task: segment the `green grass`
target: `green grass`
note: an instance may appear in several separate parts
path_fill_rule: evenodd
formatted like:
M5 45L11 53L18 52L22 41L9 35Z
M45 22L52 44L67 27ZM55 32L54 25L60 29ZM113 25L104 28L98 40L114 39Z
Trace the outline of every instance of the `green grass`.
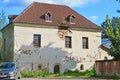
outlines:
M45 77L49 75L47 72L35 71L22 71L21 74L21 76L26 78L27 77L34 78L41 77Z
M22 77L39 77L42 78L40 77L45 78L82 78L80 77L85 78L86 78L90 77L94 75L94 71L93 70L89 70L82 72L80 72L76 70L77 71L69 71L62 74L56 73L58 74L50 74L46 72L36 71L22 71L21 73Z
M28 77L26 78L95 78L106 79L110 79L119 80L120 78L120 77L119 77L115 74L111 76L101 75L103 76L96 76L93 69L91 70L87 70L83 72L80 72L76 70L77 71L69 71L62 74L56 73L58 74L50 74L46 72L36 71L22 71L21 74L22 77L24 78Z
M94 75L94 71L92 70L87 70L83 72L80 72L76 70L77 71L69 71L64 73L63 75L65 76L78 77L90 77Z

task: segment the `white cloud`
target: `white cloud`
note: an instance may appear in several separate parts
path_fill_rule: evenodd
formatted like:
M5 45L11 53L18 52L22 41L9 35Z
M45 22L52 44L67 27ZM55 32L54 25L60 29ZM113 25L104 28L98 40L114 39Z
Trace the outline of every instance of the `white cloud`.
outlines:
M11 1L9 0L3 0L3 3L9 3Z
M97 20L99 18L96 16L92 16L89 18L93 21Z
M99 0L24 0L24 3L27 4L31 4L33 2L41 2L46 3L59 4L67 5L71 7L78 7L82 6L86 4L93 4L97 2Z

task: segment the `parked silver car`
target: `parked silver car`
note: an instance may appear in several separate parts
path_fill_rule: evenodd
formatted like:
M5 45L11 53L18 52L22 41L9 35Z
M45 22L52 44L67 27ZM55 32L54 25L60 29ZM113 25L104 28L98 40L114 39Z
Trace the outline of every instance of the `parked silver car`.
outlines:
M20 79L20 72L18 68L17 68L15 63L13 62L4 62L0 64L0 80L2 79L4 79L2 80L7 79L11 80Z

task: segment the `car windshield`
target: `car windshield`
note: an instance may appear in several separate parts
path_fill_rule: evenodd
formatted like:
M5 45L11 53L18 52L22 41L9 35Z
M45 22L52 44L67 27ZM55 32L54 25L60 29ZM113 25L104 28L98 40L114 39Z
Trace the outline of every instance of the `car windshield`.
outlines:
M16 65L13 63L2 63L0 66L0 68L12 68Z

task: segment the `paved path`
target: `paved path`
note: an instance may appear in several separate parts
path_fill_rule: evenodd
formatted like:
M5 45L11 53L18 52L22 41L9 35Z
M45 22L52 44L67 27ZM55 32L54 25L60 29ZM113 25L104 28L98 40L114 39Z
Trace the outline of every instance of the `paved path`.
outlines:
M52 79L40 78L25 78L20 80L114 80L112 79L70 79L72 78L68 79Z

